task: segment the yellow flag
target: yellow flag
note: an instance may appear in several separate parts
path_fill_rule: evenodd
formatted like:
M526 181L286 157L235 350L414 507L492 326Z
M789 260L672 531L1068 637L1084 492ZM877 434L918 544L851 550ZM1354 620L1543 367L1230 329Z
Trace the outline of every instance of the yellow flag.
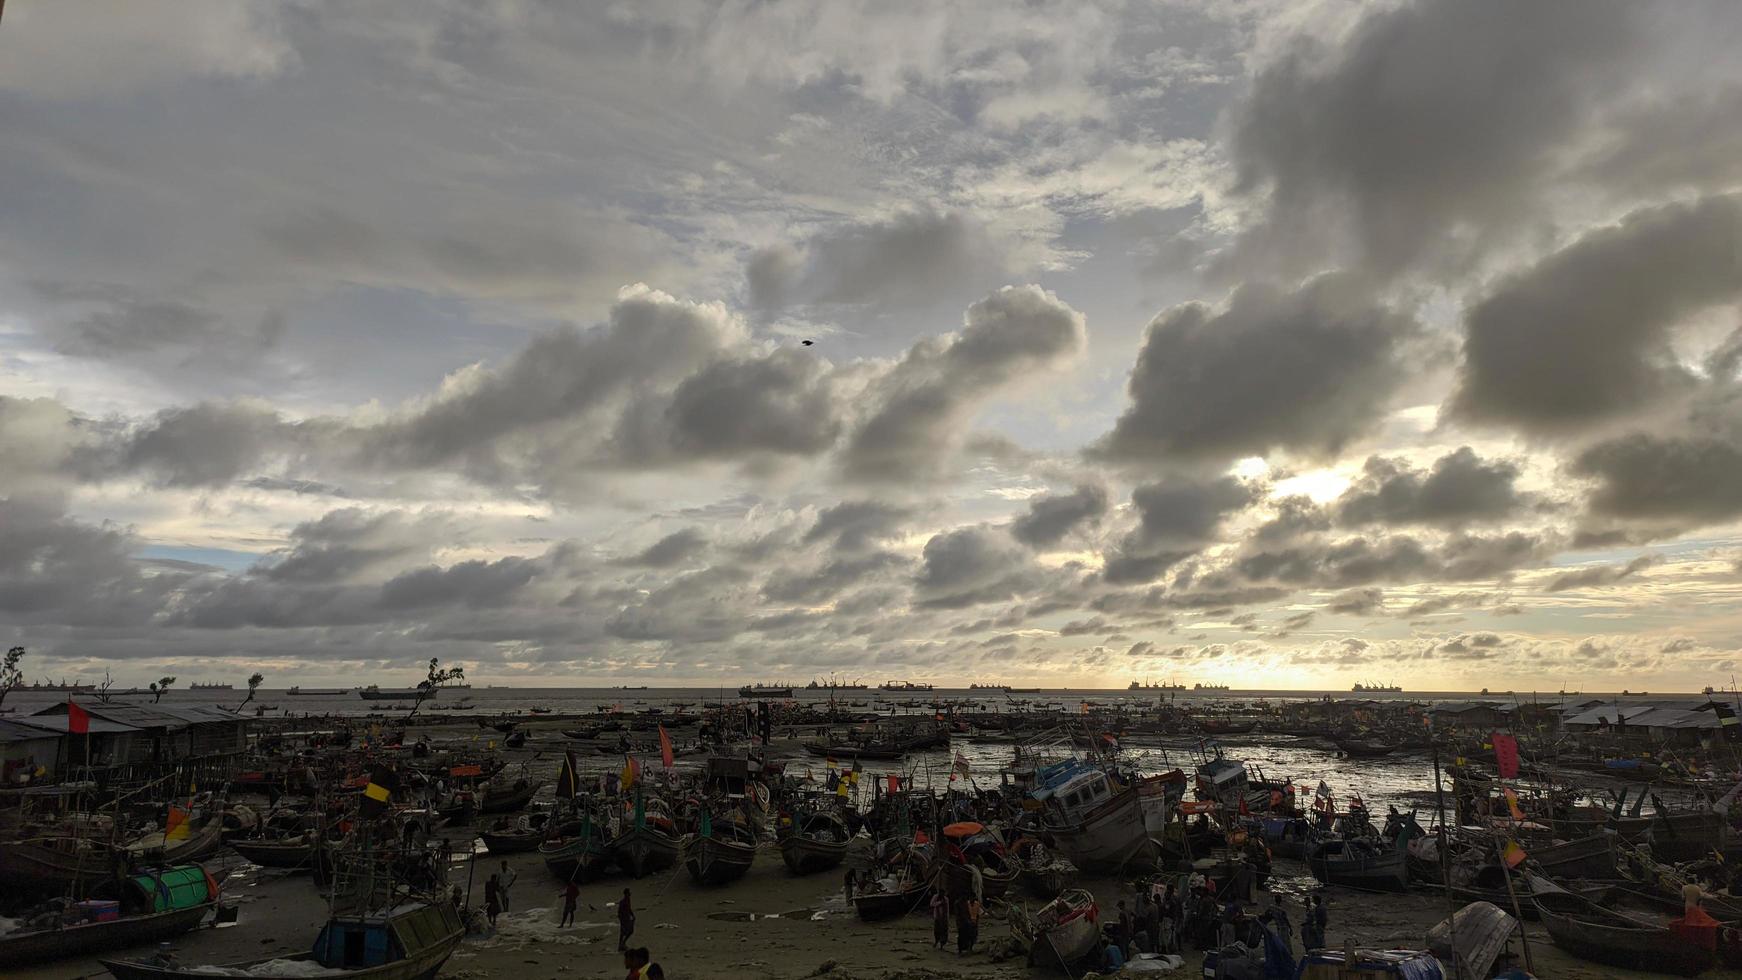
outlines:
M1502 857L1508 868L1514 868L1526 858L1526 852L1516 841L1508 839L1503 849Z
M166 842L187 840L190 835L191 829L188 820L188 811L182 807L171 805L169 810L164 837Z
M1516 793L1512 789L1508 788L1503 790L1512 818L1516 821L1523 821L1525 816L1518 804Z

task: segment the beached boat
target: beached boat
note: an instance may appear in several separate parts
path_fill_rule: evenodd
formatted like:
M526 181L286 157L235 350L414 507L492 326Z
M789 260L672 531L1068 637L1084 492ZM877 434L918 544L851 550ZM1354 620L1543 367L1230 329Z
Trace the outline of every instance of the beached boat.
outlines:
M79 880L89 881L109 875L121 857L105 844L87 838L60 836L0 843L0 878L14 888L61 890Z
M1617 874L1614 835L1599 834L1591 837L1550 846L1534 846L1529 849L1529 856L1543 872L1554 878L1615 878Z
M1100 934L1098 907L1091 892L1081 889L1070 889L1031 915L1019 907L1013 908L1009 916L1012 934L1025 951L1030 965L1057 966L1069 972L1075 964L1097 950Z
M1062 892L1072 870L1069 863L1055 857L1041 842L1034 838L1026 838L1016 846L1014 860L1017 866L1017 881L1021 888L1032 897L1046 901L1057 898Z
M1680 937L1669 926L1605 909L1575 895L1551 893L1532 897L1541 922L1555 944L1576 957L1594 962L1652 972L1692 976L1713 965L1714 953Z
M312 836L274 840L231 840L227 842L229 847L252 863L266 867L307 870L313 868L314 856L319 845Z
M795 817L793 830L780 838L779 843L784 863L793 874L804 875L828 870L838 866L845 857L851 835L844 821L834 813L816 811Z
M1396 744L1373 738L1337 738L1334 742L1344 754L1353 758L1370 758L1388 756L1399 748Z
M516 812L526 807L543 784L543 781L530 781L522 779L511 786L486 786L479 796L477 802L479 812L486 814L499 814Z
M588 822L579 832L572 835L554 838L538 844L536 848L551 873L561 880L583 883L600 878L608 869L612 859L611 848L598 828Z
M1072 760L1037 770L1034 796L1046 805L1042 827L1053 836L1055 846L1083 871L1090 874L1117 871L1134 864L1153 863L1160 855L1159 837L1183 792L1185 777L1180 771L1118 783L1102 769L1089 768Z
M631 825L610 842L609 847L612 861L622 870L638 878L652 872L670 869L676 865L683 852L683 841L666 827L647 819L638 825Z
M1654 858L1673 863L1703 859L1714 851L1723 854L1728 843L1729 827L1723 815L1711 810L1697 810L1675 813L1658 813L1652 817L1648 837Z
M1339 950L1325 949L1310 951L1297 966L1296 980L1444 980L1446 975L1440 963L1430 952L1423 950L1373 950L1369 949Z
M864 921L883 921L904 916L923 907L930 898L931 885L924 881L914 881L895 891L871 891L855 893L852 900L858 917Z
M699 884L712 885L724 884L741 878L753 864L757 848L757 837L751 829L734 822L717 822L709 825L705 834L692 835L684 844L684 859L685 867L693 881Z
M404 904L386 915L336 916L323 928L310 952L219 966L163 967L146 962L100 961L117 980L210 980L214 977L234 976L262 980L289 980L315 976L357 980L433 980L464 936L464 926L450 902Z
M195 928L218 903L218 885L199 865L159 869L127 876L117 891L109 886L97 891L117 897L73 903L52 927L28 928L0 934L0 967L29 967L59 959L164 941Z
M1308 855L1307 862L1314 877L1323 882L1368 891L1402 892L1406 890L1408 882L1407 855L1404 848L1386 845L1368 838L1322 840Z

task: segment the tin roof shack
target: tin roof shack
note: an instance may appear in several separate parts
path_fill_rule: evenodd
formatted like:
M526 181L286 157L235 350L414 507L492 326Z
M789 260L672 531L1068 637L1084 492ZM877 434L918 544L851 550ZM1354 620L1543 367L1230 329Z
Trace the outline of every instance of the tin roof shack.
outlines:
M91 734L104 736L93 740L87 760L82 735L67 735L67 758L88 766L99 786L138 784L175 774L182 790L227 784L246 750L248 718L208 705L147 705L79 702L90 718ZM51 725L63 733L67 730L67 702L61 702L23 720L31 724Z
M1505 702L1473 700L1444 702L1435 705L1430 711L1436 730L1458 729L1468 732L1485 732L1497 729L1510 729L1515 713L1514 705Z
M1600 734L1612 739L1644 744L1689 747L1716 740L1720 735L1721 722L1709 704L1691 705L1685 702L1632 701L1623 702L1601 702L1587 706L1563 719L1563 729L1571 733Z
M50 729L0 718L0 785L10 789L53 781L59 765L60 734Z

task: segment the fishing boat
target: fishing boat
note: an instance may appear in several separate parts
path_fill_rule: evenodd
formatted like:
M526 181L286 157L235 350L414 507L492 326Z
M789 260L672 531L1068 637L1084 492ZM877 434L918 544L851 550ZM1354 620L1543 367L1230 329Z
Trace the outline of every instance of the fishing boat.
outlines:
M1403 892L1408 888L1407 853L1403 847L1385 845L1367 838L1322 840L1308 855L1307 862L1314 877L1323 882L1368 891Z
M645 811L638 814L609 844L611 858L619 868L637 878L643 877L649 873L668 869L676 865L683 852L683 842L676 832L675 824L657 799L649 799Z
M1712 952L1679 936L1667 925L1602 908L1576 895L1552 893L1532 897L1541 922L1555 944L1578 958L1604 964L1652 972L1692 976L1711 966L1715 960Z
M1036 838L1028 837L1018 842L1014 850L1014 860L1017 866L1017 882L1028 895L1044 901L1050 901L1060 895L1072 869L1068 863L1058 859Z
M691 836L684 844L684 865L693 881L705 885L724 884L741 878L753 864L757 847L757 838L752 830L733 820L707 823L703 832Z
M852 900L858 917L864 921L883 921L901 917L921 908L928 902L931 892L931 885L923 880L910 880L894 891L864 891L856 893Z
M227 840L228 846L250 862L265 867L308 870L312 868L315 852L320 845L312 836L275 840Z
M1160 846L1156 839L1166 825L1174 806L1183 795L1185 777L1181 771L1117 782L1104 770L1069 760L1036 770L1037 789L1030 795L1043 802L1043 828L1052 835L1056 847L1085 873L1115 872L1133 863L1152 862L1159 857Z
M1530 847L1529 856L1543 872L1554 878L1615 878L1617 874L1616 865L1615 838L1607 833L1555 845Z
M844 821L834 813L823 811L815 811L795 816L792 830L778 839L783 860L790 872L796 875L805 875L831 869L839 865L845 856L851 834Z
M121 857L104 843L81 837L55 836L0 843L0 878L12 887L59 891L79 880L91 880L109 875Z
M1648 836L1654 858L1672 863L1701 860L1713 851L1723 854L1728 844L1729 828L1723 815L1711 810L1694 810L1682 812L1661 812L1652 816Z
M1335 739L1335 744L1346 755L1352 758L1371 758L1387 756L1397 750L1397 744L1374 738L1349 737Z
M118 888L106 885L93 894L113 896L70 903L54 925L44 928L27 928L0 934L0 967L28 967L64 958L164 941L195 928L218 905L218 883L197 864L135 873L122 880Z
M1092 893L1082 889L1071 889L1030 915L1021 907L1013 907L1009 919L1013 936L1025 950L1030 965L1055 965L1069 972L1072 966L1096 950L1100 939L1099 911Z
M404 904L387 913L332 917L322 929L310 952L219 966L165 967L143 962L101 960L102 965L118 980L210 980L215 976L239 976L257 980L288 980L313 976L360 980L433 980L464 936L464 926L452 905L444 901Z
M611 864L611 849L600 827L590 821L585 821L580 829L573 834L555 837L538 844L536 848L551 873L561 880L584 883L602 876Z
M501 814L519 811L528 805L543 783L542 781L532 781L521 779L511 786L502 787L488 786L479 794L478 803L479 812L486 814Z

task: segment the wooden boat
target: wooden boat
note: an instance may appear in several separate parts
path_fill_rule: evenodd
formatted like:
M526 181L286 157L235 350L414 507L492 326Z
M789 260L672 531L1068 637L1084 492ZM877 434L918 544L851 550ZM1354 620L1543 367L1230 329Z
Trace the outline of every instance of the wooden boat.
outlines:
M1541 922L1555 944L1576 957L1594 962L1652 972L1692 976L1713 965L1714 953L1680 938L1666 925L1608 910L1573 895L1551 893L1532 897Z
M0 879L11 887L59 891L79 880L89 881L109 876L116 862L124 859L105 844L85 838L65 836L38 838L0 844Z
M1536 920L1536 907L1530 900L1537 895L1553 893L1571 893L1588 901L1602 902L1615 892L1614 883L1573 880L1557 883L1539 875L1516 871L1512 873L1512 891L1508 892L1505 872L1498 864L1489 864L1455 879L1450 891L1461 903L1487 902L1505 909L1512 909L1512 895L1516 893L1520 911L1526 919Z
M609 843L611 858L620 869L639 879L649 873L671 868L678 862L683 850L681 839L662 827L647 821L640 826L631 826Z
M612 859L611 849L600 832L590 824L574 835L554 838L535 845L550 872L561 880L582 883L594 880L602 876L609 867Z
M1057 966L1069 972L1074 964L1096 951L1100 938L1097 907L1093 895L1084 889L1070 889L1031 915L1021 908L1013 909L1009 917L1013 936L1026 951L1029 965Z
M1387 846L1373 840L1357 838L1353 839L1333 839L1320 842L1308 855L1307 862L1314 877L1324 882L1367 891L1403 892L1407 889L1408 880L1406 851L1402 847Z
M1069 864L1055 858L1047 848L1034 838L1026 838L1016 846L1015 862L1017 866L1017 882L1029 896L1050 902L1062 893L1070 871Z
M781 837L779 843L783 860L790 872L796 875L805 875L831 869L839 865L845 857L851 835L844 821L833 813L817 811L796 817L793 831Z
M116 918L101 920L83 917L50 928L26 929L0 935L0 967L28 967L64 958L164 941L195 928L218 903L218 884L198 865L162 869L128 876L117 892L108 887L98 891L117 896ZM69 909L72 914L95 911L91 903Z
M1617 876L1614 836L1606 834L1597 835L1556 845L1530 847L1528 855L1542 871L1555 878L1613 878Z
M928 902L932 890L930 884L924 881L913 881L904 888L893 892L857 892L852 899L858 917L864 921L883 921L904 916L923 907Z
M319 845L313 837L273 840L232 840L228 842L229 847L252 863L266 867L307 870L312 868L315 852Z
M434 814L438 820L450 826L456 826L470 822L479 813L477 800L471 792L457 793L447 801L434 808Z
M477 803L480 812L486 814L499 814L519 811L529 803L542 785L542 781L532 781L522 780L509 787L486 787L479 797Z
M1043 788L1048 806L1042 825L1057 846L1082 872L1098 874L1151 864L1159 857L1161 847L1155 839L1170 820L1172 807L1183 794L1185 776L1181 772L1145 777L1123 787L1116 784L1103 771L1088 769L1067 774L1062 782Z
M1344 754L1353 758L1369 758L1386 756L1397 750L1397 745L1376 739L1366 738L1338 738L1334 742Z
M1003 897L1017 881L1018 870L1013 861L1006 863L991 853L981 856L986 865L981 868L981 894L984 899ZM943 884L948 895L952 898L969 898L973 892L973 879L967 865L952 861L942 863L941 869Z
M433 980L465 934L458 913L448 901L404 905L385 915L334 917L325 925L310 952L214 967L159 967L148 963L104 960L99 962L118 980L212 980L213 976L240 975L255 980L294 980L315 975L353 980Z
M684 864L691 878L698 884L711 885L724 884L741 878L750 868L756 855L757 841L755 833L743 825L733 822L721 822L710 825L707 834L692 835L684 845Z
M1699 810L1676 813L1658 813L1652 817L1648 835L1653 855L1656 859L1671 863L1699 860L1709 856L1712 851L1723 853L1728 842L1728 825L1722 815L1710 810Z
M905 757L910 751L903 745L838 743L834 744L810 742L804 745L805 751L814 756L841 759L898 760Z

